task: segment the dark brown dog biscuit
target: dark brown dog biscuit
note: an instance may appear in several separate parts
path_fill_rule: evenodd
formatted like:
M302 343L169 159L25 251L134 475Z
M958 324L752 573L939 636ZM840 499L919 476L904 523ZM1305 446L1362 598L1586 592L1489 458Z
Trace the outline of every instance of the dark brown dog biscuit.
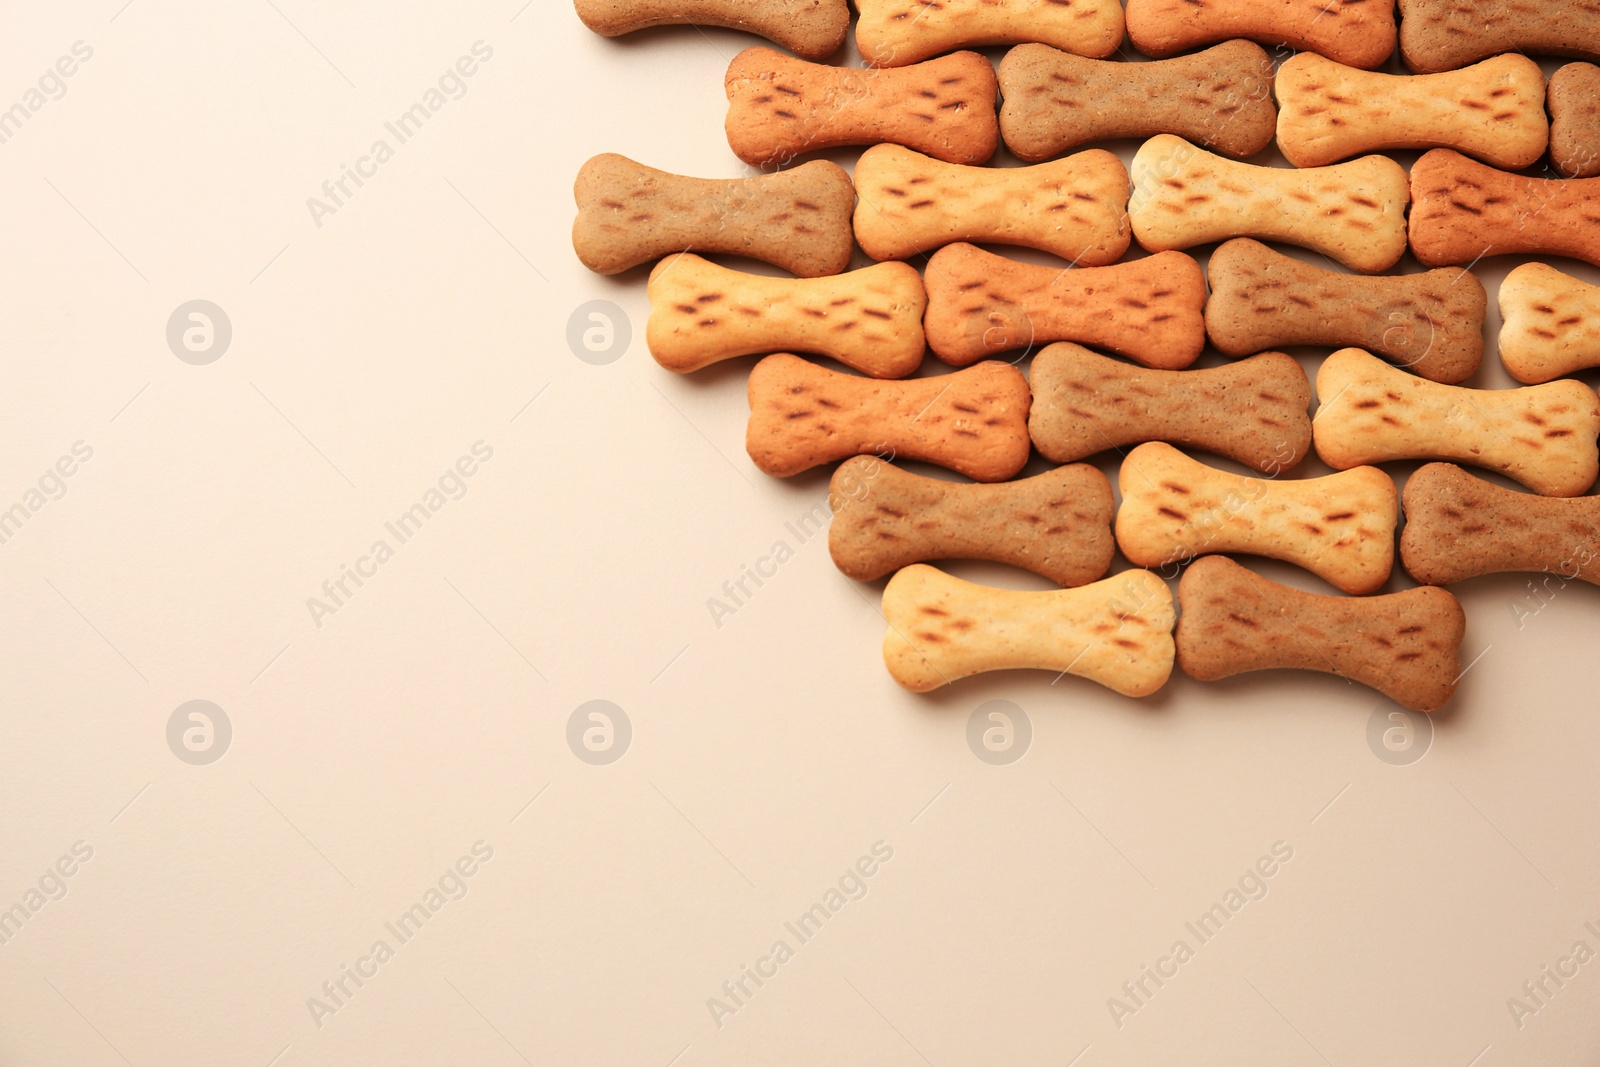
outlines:
M839 274L847 267L855 245L850 221L855 201L855 190L846 171L829 161L815 161L785 172L726 180L683 177L647 167L617 154L603 154L588 161L579 173L573 192L579 211L573 227L573 246L580 260L591 270L611 275L675 252L688 250L739 255L764 260L805 278Z
M1481 575L1511 572L1542 572L1563 581L1578 580L1600 585L1600 497L1559 498L1539 497L1497 486L1446 462L1425 465L1409 477L1402 498L1406 524L1400 540L1401 563L1413 579L1428 585L1445 585Z
M1482 358L1487 297L1483 286L1472 273L1458 268L1443 268L1416 275L1362 277L1320 268L1282 254L1258 242L1243 238L1228 241L1215 249L1206 268L1212 293L1205 307L1206 330L1213 345L1229 356L1240 356L1288 345L1356 346L1383 356L1419 375L1445 384L1463 381L1476 372Z
M1550 79L1547 91L1547 107L1550 118L1550 155L1553 166L1564 178L1589 178L1600 176L1600 68L1590 63L1572 63L1561 67Z
M613 37L652 27L667 25L713 26L753 32L808 59L821 60L840 49L848 32L850 13L846 0L575 0L579 18L594 32Z
M1526 177L1488 167L1450 149L1436 149L1423 155L1413 166L1410 173L1412 207L1409 222L1409 242L1415 257L1426 266L1468 264L1483 256L1511 253L1564 255L1600 266L1600 179L1547 179Z
M729 105L725 125L728 143L738 157L752 166L780 166L807 152L836 147L884 143L899 144L946 162L974 165L989 161L998 146L997 83L993 65L983 56L970 50L900 68L848 68L809 63L760 46L745 50L732 60L724 82Z
M1222 556L1206 556L1189 566L1179 583L1180 619L1175 633L1178 666L1192 678L1209 682L1256 670L1283 668L1319 671L1347 678L1378 690L1405 708L1427 712L1439 710L1452 698L1461 671L1460 647L1465 634L1465 615L1457 599L1445 590L1429 587L1370 597L1327 596L1305 592L1270 580Z
M913 563L956 558L978 559L1010 564L1038 573L1063 586L1077 586L1100 579L1110 566L1115 547L1111 527L1114 505L1109 481L1096 467L1075 463L1033 477L992 485L960 483L919 476L899 469L875 456L857 456L840 465L830 483L830 502L834 515L829 534L830 552L841 573L868 582Z
M1154 58L1164 58L1192 48L1233 38L1244 38L1269 47L1286 46L1301 51L1311 51L1346 65L1370 69L1380 65L1393 53L1396 34L1393 4L1360 0L1126 0L1127 34L1138 51Z
M1310 452L1312 429L1307 411L1311 394L1309 381L1297 361L1281 353L1264 353L1231 365L1208 369L1166 371L1138 368L1069 343L1049 345L1034 358L1030 375L1033 403L1029 420L1030 435L1039 451L1054 462L1067 463L1128 444L1159 440L1206 450L1272 474L1292 467Z
M1414 73L1431 73L1452 70L1498 54L1514 52L1600 59L1600 8L1588 2L1545 2L1541 0L1398 0L1401 21L1399 40L1403 60Z
M999 65L998 75L1003 101L999 117L1002 138L1011 152L1024 161L1039 162L1087 142L1171 132L1203 147L1238 159L1254 155L1272 143L1277 117L1272 95L1273 65L1265 50L1250 41L1232 40L1192 55L1157 62L1133 63L1087 59L1040 44L1024 44L1010 50Z

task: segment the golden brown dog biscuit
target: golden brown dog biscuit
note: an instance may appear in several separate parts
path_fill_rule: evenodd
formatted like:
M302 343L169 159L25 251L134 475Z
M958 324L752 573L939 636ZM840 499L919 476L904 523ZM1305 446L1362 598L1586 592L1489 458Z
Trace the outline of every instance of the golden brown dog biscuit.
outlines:
M1410 475L1402 499L1407 522L1399 542L1404 569L1417 581L1430 585L1448 584L1482 575L1512 572L1542 572L1561 582L1579 580L1600 585L1600 497L1544 498L1496 486L1451 464L1434 462Z
M1204 275L1195 260L1172 251L1109 266L1063 270L1012 261L963 243L944 247L930 259L925 276L929 302L924 324L929 345L943 361L960 367L1006 350L1067 339L1108 348L1148 366L1172 369L1190 365L1204 345Z
M729 104L725 126L730 148L745 163L761 167L782 166L806 151L883 142L900 144L949 163L980 164L990 160L998 145L997 82L991 61L976 52L960 52L908 67L855 69L805 62L757 45L737 55L726 72L725 89Z
M616 154L604 154L587 161L576 180L574 193L579 211L573 227L573 248L586 267L601 274L615 274L685 249L740 255L764 260L805 278L838 274L847 267L855 245L849 220L856 198L848 173L829 161L815 161L785 172L727 180L688 178L653 169Z
M990 361L950 375L889 382L829 371L790 354L775 354L762 359L751 372L748 391L751 413L747 431L747 451L756 465L766 473L785 478L822 464L862 454L886 454L938 464L979 481L1000 481L1013 477L1025 464L1031 451L1026 425L1030 396L1025 378L1014 366Z
M1176 632L1176 658L1184 673L1206 683L1257 670L1283 668L1319 671L1347 678L1377 690L1405 708L1427 712L1439 710L1452 698L1461 672L1460 648L1465 632L1465 614L1456 598L1445 590L1427 587L1391 594L1360 598L1309 593L1270 580L1224 557L1208 555L1189 566L1179 584L1181 615Z
M1000 4L984 0L857 0L860 16L856 30L856 42L865 61L876 66L902 66L960 48L1003 45L1033 40L1084 56L1102 57L1112 54L1122 42L1125 21L1119 0L1011 0Z
M1115 506L1109 481L1099 470L1086 464L1072 464L1029 478L992 485L958 483L914 475L873 456L862 455L842 462L831 480L829 499L834 515L829 532L830 553L839 570L851 578L869 582L915 562L957 558L986 560L1013 565L1038 573L1063 586L1078 586L1103 577L1116 549L1110 526Z
M1130 187L1127 171L1117 156L1102 150L1089 150L1054 162L1019 168L978 167L944 163L897 145L885 144L869 148L857 162L854 177L859 196L854 222L856 238L865 252L877 260L901 259L957 241L979 241L1019 245L1047 251L1088 267L1116 262L1128 248L1130 239L1126 210Z
M1406 248L1405 206L1409 197L1405 170L1391 158L1374 155L1331 167L1291 169L1252 165L1222 158L1173 135L1159 135L1146 142L1135 155L1131 169L1134 188L1128 211L1135 238L1148 251L1187 248L1240 235L1278 240L1318 250L1352 269L1370 273L1391 268Z
M1316 453L1334 469L1399 459L1439 459L1460 461L1495 470L1547 496L1573 496L1587 491L1600 471L1600 399L1592 388L1570 379L1537 386L1505 390L1483 390L1432 383L1392 367L1359 349L1347 348L1330 355L1317 375L1317 392L1321 402L1312 426Z
M873 377L900 378L915 372L921 363L925 346L921 321L926 302L921 275L906 263L884 263L836 276L814 279L779 279L730 270L688 253L663 259L651 273L648 289L651 309L647 330L648 347L658 363L670 370L686 373L737 356L786 351L826 355Z
M1412 167L1410 178L1413 203L1409 224L1411 251L1425 265L1468 264L1483 256L1510 253L1563 255L1600 265L1600 179L1546 179L1526 177L1489 167L1449 149L1436 149L1423 155Z
M1498 299L1502 322L1498 345L1502 361L1513 378L1526 384L1544 383L1585 368L1600 366L1600 288L1563 273L1543 263L1534 262L1515 267L1501 282Z
M1555 170L1564 178L1589 178L1600 176L1600 68L1590 63L1573 63L1560 67L1550 79L1547 94L1547 108L1550 118L1550 157Z
M998 116L1002 138L1012 154L1027 162L1041 161L1088 142L1119 138L1142 138L1165 132L1176 134L1209 149L1237 159L1257 154L1273 142L1277 114L1272 95L1273 64L1263 49L1247 40L1232 40L1195 54L1157 62L1133 63L1088 59L1039 44L1022 44L1010 50L999 64L998 75L1003 102Z
M1424 378L1449 383L1463 381L1477 371L1483 353L1486 292L1473 274L1458 268L1443 268L1415 275L1359 277L1321 268L1281 254L1253 240L1240 238L1219 245L1206 265L1211 294L1205 306L1206 331L1213 345L1229 356L1241 356L1286 345L1356 346L1380 354Z
M1276 139L1285 158L1297 167L1318 167L1374 150L1450 147L1502 168L1519 169L1532 165L1544 152L1550 130L1544 112L1545 81L1539 65L1522 55L1501 55L1457 71L1421 76L1399 76L1347 67L1309 52L1291 58L1278 69L1274 88L1280 105Z
M967 582L917 563L898 572L885 588L882 611L888 624L882 650L890 675L904 688L923 693L967 676L1003 669L1040 669L1087 678L1126 696L1145 696L1164 686L1173 666L1173 600L1167 584L1149 571L1129 570L1080 588L1049 591L1021 591L987 587Z
M1285 45L1299 51L1311 51L1352 67L1373 68L1382 64L1394 50L1396 35L1393 4L1360 0L1126 0L1127 33L1137 51L1154 58L1164 58L1192 48L1232 38L1244 38L1269 47Z
M1535 0L1399 0L1400 21L1399 42L1404 62L1414 73L1432 73L1456 69L1494 55L1512 52L1600 59L1600 9L1586 2L1539 2Z
M1034 398L1028 424L1035 447L1050 460L1066 464L1122 445L1161 440L1214 452L1273 475L1290 467L1310 453L1310 384L1297 361L1281 353L1266 353L1226 366L1201 370L1164 371L1138 368L1066 342L1045 347L1034 359L1029 379Z
M1348 594L1370 593L1384 585L1392 570L1398 497L1394 484L1380 469L1366 467L1304 480L1259 478L1236 475L1201 464L1166 443L1150 442L1133 449L1123 462L1118 479L1122 502L1115 519L1115 536L1124 555L1138 566L1166 568L1205 553L1242 552L1281 560L1303 567Z
M845 0L575 0L579 18L594 32L613 37L656 26L671 25L713 26L747 31L760 35L808 59L821 60L841 48L849 28L849 9Z

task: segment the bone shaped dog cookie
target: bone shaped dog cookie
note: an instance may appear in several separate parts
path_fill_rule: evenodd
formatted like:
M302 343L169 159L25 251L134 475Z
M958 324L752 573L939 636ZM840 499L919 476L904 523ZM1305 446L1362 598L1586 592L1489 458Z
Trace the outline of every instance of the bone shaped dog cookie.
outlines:
M1600 366L1600 286L1591 285L1536 261L1516 267L1502 280L1497 298L1502 321L1498 344L1502 361L1513 378L1527 384L1544 383L1582 369Z
M1485 290L1473 273L1457 268L1444 268L1414 275L1361 277L1324 269L1281 254L1253 240L1241 238L1222 243L1211 255L1206 269L1211 292L1205 307L1206 330L1213 345L1229 356L1241 356L1286 345L1357 346L1387 357L1422 377L1451 384L1467 379L1478 369L1484 348Z
M960 48L1010 44L1026 41L1041 42L1062 50L1086 56L1102 57L1112 54L1122 42L1124 27L1123 9L1117 0L1012 0L998 5L991 0L856 0L860 13L855 39L865 61L876 66L901 66Z
M1285 45L1299 51L1311 51L1352 67L1373 68L1383 63L1394 50L1396 35L1393 4L1358 0L1127 0L1126 19L1128 36L1138 51L1154 58L1164 58L1198 46L1241 37L1269 47Z
M1319 671L1347 678L1377 690L1405 708L1428 712L1442 708L1453 695L1461 671L1460 648L1465 632L1465 613L1456 598L1445 590L1429 587L1370 597L1322 596L1274 582L1225 557L1208 556L1192 563L1179 582L1180 617L1175 638L1177 664L1193 679L1209 682L1256 670L1283 668Z
M949 163L978 164L988 161L998 146L997 81L991 61L976 52L959 52L908 67L856 69L809 63L758 45L736 55L725 76L725 90L729 105L725 125L729 146L742 161L760 167L781 165L806 152L837 147L885 142L900 144Z
M837 274L848 265L854 246L850 220L856 197L848 173L830 161L815 161L785 172L728 180L688 178L653 169L616 154L603 154L588 161L579 173L573 193L579 210L572 233L575 252L587 268L603 274L614 274L685 249L741 255L760 259L807 278Z
M1335 166L1301 169L1265 167L1224 159L1173 135L1157 135L1137 151L1131 168L1134 190L1128 210L1135 237L1146 250L1181 249L1234 236L1251 236L1284 241L1318 250L1352 269L1370 273L1391 268L1406 248L1405 206L1409 197L1405 169L1388 157L1373 155Z
M822 60L841 48L847 33L850 15L846 0L661 0L575 0L578 16L589 28L601 34L613 37L656 26L671 25L713 26L754 32L808 59Z
M988 587L965 582L926 565L916 564L899 571L889 582L883 595L883 613L888 624L882 650L890 675L904 688L923 693L967 676L1003 669L1041 669L1087 678L1126 696L1146 696L1164 686L1173 666L1173 599L1167 584L1149 571L1129 570L1080 588L1049 591L1021 591Z
M1130 240L1126 209L1130 186L1126 169L1117 157L1103 150L1089 150L1054 162L1019 168L978 167L944 163L897 145L885 144L871 147L859 158L854 175L859 198L854 218L855 235L863 250L877 260L900 259L956 241L983 241L1034 247L1086 266L1114 263L1127 250Z
M1549 130L1544 110L1545 82L1540 66L1522 55L1501 55L1457 71L1428 75L1399 76L1348 67L1309 52L1289 58L1278 70L1275 85L1278 102L1277 142L1286 159L1297 167L1316 167L1374 150L1450 147L1502 168L1519 169L1532 165L1545 151Z
M1436 149L1423 155L1412 167L1410 179L1413 204L1409 221L1411 250L1423 265L1467 264L1483 256L1510 253L1560 254L1600 265L1600 178L1560 180L1525 177L1486 166L1449 149Z
M748 389L751 413L747 431L747 451L757 466L767 473L784 478L819 465L857 455L886 453L945 466L978 481L1000 481L1013 477L1025 464L1031 451L1026 425L1030 395L1025 377L1014 367L993 360L950 375L889 382L829 371L790 354L775 354L760 361L751 372Z
M963 557L1005 563L1036 572L1063 586L1078 586L1102 577L1110 565L1115 547L1111 526L1114 507L1110 483L1098 469L1086 464L1072 464L1029 478L992 485L957 483L910 474L874 456L862 455L843 462L831 479L829 499L834 515L829 532L830 553L839 570L853 579L871 581L913 563Z
M1039 451L1054 462L1068 463L1126 444L1161 440L1215 452L1272 475L1293 466L1309 452L1311 441L1310 384L1297 361L1281 353L1266 353L1226 366L1200 370L1169 371L1142 369L1089 351L1072 343L1052 344L1034 357L1030 377L1033 400L1029 420L1030 435Z
M651 273L648 290L651 308L647 329L648 347L658 363L670 370L688 372L737 356L785 351L805 352L828 356L875 378L901 378L914 372L921 364L925 346L921 321L926 302L922 279L916 270L905 263L884 263L836 276L814 279L777 279L730 270L686 252L662 260Z
M1417 74L1452 70L1500 53L1547 54L1600 60L1600 9L1587 2L1544 3L1526 0L1398 0L1401 20L1399 43L1406 66Z
M1448 584L1482 575L1512 572L1546 573L1558 581L1580 580L1600 585L1600 497L1544 498L1500 487L1475 476L1450 463L1426 464L1409 477L1402 498L1407 522L1400 540L1401 564L1415 580L1430 585Z
M1394 484L1382 471L1370 466L1305 480L1257 478L1231 474L1197 462L1166 443L1150 442L1133 449L1124 460L1118 477L1122 500L1115 522L1116 541L1126 557L1138 566L1165 568L1205 553L1242 552L1282 560L1305 568L1348 594L1370 593L1385 584L1392 570L1398 497Z
M1317 374L1317 392L1322 401L1312 426L1316 453L1334 469L1398 459L1452 459L1493 469L1547 496L1573 496L1587 491L1600 471L1600 399L1593 389L1571 379L1511 390L1483 390L1432 383L1390 366L1363 351L1351 348L1332 353Z
M1241 158L1259 153L1273 141L1277 114L1272 95L1273 65L1265 51L1249 41L1232 40L1195 54L1156 62L1130 63L1083 58L1039 44L1022 44L1010 50L999 64L998 75L1003 102L998 116L1002 138L1012 153L1026 162L1041 161L1088 142L1119 138L1142 138L1170 132L1230 157Z
M965 244L945 246L930 259L924 276L930 301L923 325L931 348L943 361L959 367L1009 349L1060 340L1072 340L1106 347L1145 365L1169 369L1187 366L1199 355L1204 343L1203 306L1205 299L1204 275L1195 261L1179 252L1169 252L1108 266L1064 270L1013 261Z
M1558 69L1549 80L1546 105L1550 118L1550 157L1555 170L1564 178L1589 178L1600 176L1600 68L1591 63L1570 63Z

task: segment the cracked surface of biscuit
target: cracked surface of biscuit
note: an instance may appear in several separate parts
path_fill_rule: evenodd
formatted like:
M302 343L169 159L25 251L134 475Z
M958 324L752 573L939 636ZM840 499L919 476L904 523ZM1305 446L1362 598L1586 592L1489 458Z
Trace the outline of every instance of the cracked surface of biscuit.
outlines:
M647 328L647 344L657 363L673 371L688 372L737 356L789 351L828 356L873 377L900 378L915 372L922 362L925 344L921 321L926 302L922 279L915 269L903 263L882 263L844 274L815 279L779 279L730 270L687 252L661 261L651 273L648 290L651 307Z
M1311 479L1263 478L1236 475L1196 461L1168 444L1151 441L1132 450L1122 463L1118 481L1122 502L1115 519L1115 534L1121 551L1134 565L1167 569L1191 558L1210 553L1241 552L1286 561L1310 571L1346 593L1365 594L1382 587L1392 570L1399 497L1392 480L1377 468L1363 467Z
M1115 546L1111 528L1114 506L1110 482L1096 467L1075 463L1028 478L991 485L953 482L911 474L873 456L857 456L840 464L830 483L829 503L835 515L829 529L829 550L838 569L853 579L871 581L913 563L956 558L989 560L1024 568L1067 588L1102 578L1111 563Z
M880 66L901 66L960 48L1004 45L1027 41L1038 42L1084 56L1101 57L1112 54L1123 41L1124 17L1120 0L893 0L857 0L860 16L856 30L857 45L866 62Z
M1550 79L1547 92L1547 108L1550 119L1550 155L1553 167L1563 178L1589 178L1600 176L1600 68L1590 63L1572 63L1559 68Z
M685 177L650 168L617 154L603 154L588 160L575 181L574 196L579 210L572 229L573 248L586 267L601 274L615 274L685 249L739 255L762 260L806 278L838 274L847 267L855 245L849 219L856 200L849 175L834 163L818 160L785 172L724 180Z
M1476 371L1482 359L1487 296L1483 286L1472 273L1458 268L1442 268L1414 275L1362 277L1325 269L1282 254L1252 240L1240 238L1221 244L1211 255L1206 269L1211 292L1205 307L1206 331L1213 345L1228 356L1243 356L1286 345L1354 346L1379 354L1423 377L1447 383L1463 381Z
M1502 362L1513 378L1525 384L1541 384L1586 368L1600 366L1600 286L1591 285L1542 263L1526 263L1512 270L1500 284L1498 300L1502 321L1498 345Z
M1400 540L1401 563L1416 581L1431 585L1448 584L1487 574L1529 572L1545 575L1557 587L1573 579L1600 585L1600 497L1545 498L1497 486L1447 462L1424 465L1409 477L1402 498L1407 522Z
M1361 350L1351 348L1332 353L1317 372L1317 392L1322 401L1312 425L1317 455L1335 469L1399 459L1439 459L1460 461L1498 471L1546 496L1576 496L1592 486L1600 469L1596 440L1600 435L1600 396L1575 379L1508 390L1481 390L1430 382L1392 367Z
M881 381L827 370L791 354L775 354L762 359L751 372L748 388L750 411L746 440L748 455L763 472L784 478L822 464L864 454L887 455L939 464L981 482L1011 479L1026 464L1030 451L1026 422L1031 397L1025 377L1015 367L992 360L949 375L900 381Z
M1041 161L1088 142L1119 138L1144 138L1160 133L1176 134L1213 151L1238 159L1254 155L1272 143L1277 117L1272 95L1273 65L1265 50L1249 41L1232 40L1192 55L1145 63L1103 61L1071 55L1042 44L1022 44L1010 50L997 68L1003 102L998 116L1002 137L1010 152L1026 162Z
M1129 570L1080 588L1049 591L1020 591L975 585L919 563L899 571L884 590L883 613L888 624L882 650L889 673L901 686L924 693L964 677L1002 669L1040 669L1087 678L1127 696L1146 696L1164 686L1173 666L1173 598L1167 584L1149 571Z
M1127 34L1138 52L1159 59L1200 46L1240 37L1268 47L1285 45L1298 51L1311 51L1352 67L1373 68L1382 64L1394 51L1396 32L1393 4L1358 0L1126 0Z
M1426 266L1470 263L1483 256L1511 253L1563 255L1600 265L1600 178L1562 180L1527 177L1486 166L1450 149L1436 149L1423 155L1411 168L1410 179L1413 205L1409 221L1409 241L1415 257Z
M1600 7L1587 0L1569 3L1549 3L1542 0L1399 0L1401 54L1408 68L1416 73L1433 73L1456 69L1494 55L1505 53L1542 54L1600 60Z
M1290 57L1278 70L1275 87L1280 109L1277 122L1277 142L1286 159L1297 167L1316 167L1375 150L1450 147L1501 168L1518 169L1533 165L1545 151L1549 130L1544 110L1545 82L1540 66L1522 55L1501 55L1457 71L1428 75L1399 76L1347 67L1309 52Z
M1258 166L1222 158L1173 135L1151 137L1136 153L1131 169L1134 190L1128 208L1135 239L1148 251L1179 249L1239 236L1278 240L1314 249L1353 269L1369 273L1390 269L1406 249L1405 208L1409 195L1405 170L1391 158L1373 155L1335 166L1299 169Z
M1465 634L1465 614L1456 598L1443 589L1427 587L1371 597L1330 596L1306 592L1272 581L1225 557L1209 556L1192 563L1179 583L1180 618L1176 632L1176 658L1183 672L1200 681L1215 681L1255 670L1282 668L1318 671L1344 677L1376 689L1403 706L1416 711L1438 711L1452 698L1461 672L1460 647Z
M897 145L885 144L871 147L860 157L853 176L860 197L854 216L855 235L863 250L876 260L901 259L958 241L992 242L1036 248L1088 267L1114 262L1127 250L1131 239L1126 210L1131 187L1126 169L1117 157L1103 150L1088 150L1054 162L1019 168L978 167L944 163Z
M821 60L835 53L843 44L848 31L850 14L846 0L576 0L576 10L581 20L593 31L613 37L648 28L666 25L714 26L756 33L808 59Z
M1013 261L962 243L942 248L930 259L925 277L930 302L924 323L928 344L941 360L960 367L999 352L1061 340L1072 340L1108 348L1145 365L1169 369L1189 366L1205 344L1202 310L1206 295L1203 273L1194 259L1173 251L1109 266L1064 270Z
M900 68L846 68L806 62L758 45L742 52L731 62L724 81L729 107L724 125L729 145L740 160L757 167L783 166L804 153L839 147L885 143L899 144L946 162L974 165L988 162L998 146L997 81L991 61L976 52L964 51Z
M1266 353L1226 366L1199 370L1165 371L1134 367L1067 342L1048 346L1034 358L1030 374L1033 401L1029 419L1030 434L1039 452L1055 462L1071 462L1123 445L1159 440L1217 453L1271 475L1292 467L1308 454L1311 445L1310 384L1297 361L1283 353Z

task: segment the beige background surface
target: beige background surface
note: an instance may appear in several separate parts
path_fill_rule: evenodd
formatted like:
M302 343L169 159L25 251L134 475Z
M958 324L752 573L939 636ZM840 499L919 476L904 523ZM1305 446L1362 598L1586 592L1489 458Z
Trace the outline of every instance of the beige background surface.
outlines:
M7 9L0 26L1 108L83 40L94 54L0 149L6 387L0 395L0 509L20 501L79 440L93 455L0 549L4 766L0 908L61 887L0 949L0 1064L22 1065L669 1064L1589 1064L1600 1051L1600 962L1589 962L1518 1028L1506 1001L1600 928L1593 650L1600 591L1568 587L1534 614L1524 578L1466 584L1472 669L1421 760L1393 766L1368 741L1391 724L1377 695L1330 677L1278 674L1205 687L1181 677L1141 704L1068 677L988 676L923 699L896 690L879 663L878 587L857 587L834 572L821 538L799 545L784 527L823 500L823 476L773 482L743 456L743 365L674 379L645 352L643 271L608 280L584 272L569 248L571 177L590 154L613 150L681 174L745 174L722 140L721 72L749 37L683 28L612 42L586 32L563 0L423 4L110 1ZM306 205L479 40L494 51L464 88L319 227ZM494 455L320 627L307 605L480 440ZM608 366L578 360L566 343L569 315L591 298L615 301L632 321L633 344ZM234 339L208 366L179 361L164 338L174 308L200 297L225 309ZM590 766L567 747L568 717L593 698L622 707L633 733L622 759ZM173 709L196 698L223 708L233 733L222 759L191 766L166 741ZM988 765L967 745L969 716L997 698L1024 709L1032 742L1016 763ZM1205 945L1186 929L1280 841L1294 857ZM878 842L893 855L807 944L786 930ZM718 628L705 602L782 538L795 557ZM1182 938L1194 953L1120 1028L1107 1003ZM707 1002L784 939L795 954L718 1025ZM320 1020L307 1004L382 939L393 955ZM386 928L444 877L450 899L404 944ZM79 841L93 855L59 883L45 873ZM445 875L476 843L493 856L459 883ZM968 566L959 572L1021 586L1027 576ZM1476 385L1509 385L1493 359ZM1490 291L1510 262L1485 263Z

